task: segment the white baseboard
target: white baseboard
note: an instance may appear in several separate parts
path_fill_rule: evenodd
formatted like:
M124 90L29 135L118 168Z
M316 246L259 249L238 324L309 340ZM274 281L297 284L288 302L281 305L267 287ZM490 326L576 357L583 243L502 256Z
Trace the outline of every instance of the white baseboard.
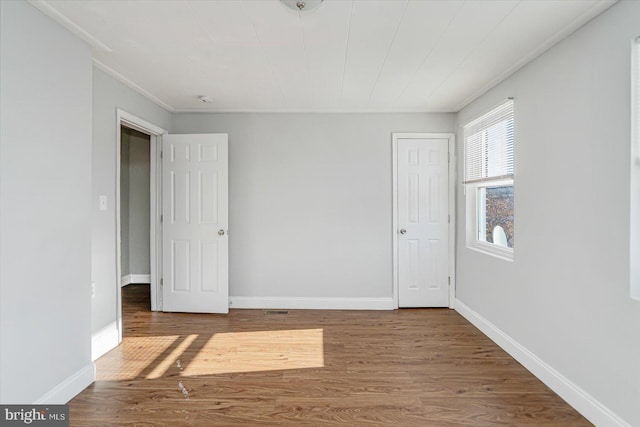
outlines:
M130 284L150 284L150 274L129 274L121 277L121 286L123 287Z
M93 334L91 351L92 355L92 361L94 361L118 345L118 330L116 322L114 322L101 330Z
M66 404L79 393L94 382L96 377L95 370L95 364L90 363L60 383L35 402L35 404Z
M393 298L334 298L290 297L245 297L231 296L229 299L230 308L257 309L307 309L330 310L394 310Z
M589 394L505 333L479 314L456 298L455 303L455 310L457 311L532 373L573 407L593 424L600 427L632 427L629 424Z

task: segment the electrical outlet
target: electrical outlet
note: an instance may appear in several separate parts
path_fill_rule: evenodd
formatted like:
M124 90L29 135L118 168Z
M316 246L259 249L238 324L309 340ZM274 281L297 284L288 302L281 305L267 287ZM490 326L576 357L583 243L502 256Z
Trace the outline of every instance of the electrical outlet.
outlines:
M105 195L101 195L99 198L99 209L102 211L106 211L107 209L107 196Z

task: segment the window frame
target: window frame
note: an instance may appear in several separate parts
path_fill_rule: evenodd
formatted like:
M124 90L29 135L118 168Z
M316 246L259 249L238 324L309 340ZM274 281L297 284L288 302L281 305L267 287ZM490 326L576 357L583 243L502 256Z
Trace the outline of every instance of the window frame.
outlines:
M465 185L466 197L466 201L467 239L466 244L469 249L490 255L509 261L513 261L515 249L501 246L488 242L479 239L479 226L481 218L484 214L479 207L480 201L478 197L479 190L482 188L487 188L503 186L514 186L514 199L515 193L514 178L506 179L488 180ZM515 222L515 211L514 213L514 224Z
M514 256L514 248L504 247L479 239L479 226L481 217L485 215L486 211L481 210L479 205L480 201L478 197L480 188L487 188L503 186L512 186L514 190L514 231L515 229L515 174L510 176L497 176L484 178L470 182L463 181L463 189L466 200L466 248L482 253L504 260L513 262ZM468 121L461 129L465 163L464 171L467 171L467 136L465 133L465 128L482 118L503 107L506 103L511 102L513 107L513 98L509 98L483 113ZM513 165L515 170L515 130L514 128L513 145ZM515 121L515 112L512 108L511 120ZM486 160L483 153L482 158Z

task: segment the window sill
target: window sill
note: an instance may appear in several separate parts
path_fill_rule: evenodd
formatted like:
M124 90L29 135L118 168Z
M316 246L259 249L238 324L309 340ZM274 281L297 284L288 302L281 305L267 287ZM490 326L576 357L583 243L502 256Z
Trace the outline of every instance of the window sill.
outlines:
M473 242L475 243L468 244L467 248L476 252L478 252L497 258L501 259L506 261L513 262L514 258L514 253L513 249L503 248L492 244L488 244L480 242Z

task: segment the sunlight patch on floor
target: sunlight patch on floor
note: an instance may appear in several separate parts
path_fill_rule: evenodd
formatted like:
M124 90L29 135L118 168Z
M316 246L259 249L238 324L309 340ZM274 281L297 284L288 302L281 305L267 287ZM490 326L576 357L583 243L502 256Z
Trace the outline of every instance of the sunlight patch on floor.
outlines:
M100 358L96 362L97 373L96 379L100 381L107 381L130 380L144 375L155 367L153 365L156 359L164 360L166 357L162 356L182 337L177 336L126 337L125 337L120 345L110 352Z
M219 333L211 335L196 334L171 336L125 337L122 344L96 361L98 381L124 381L136 379L156 379L169 376L187 376L220 374L324 367L324 354L323 329L300 329L292 330L258 331Z
M198 353L196 357L188 363L181 372L181 376L206 375L245 372L249 372L324 367L323 329L301 329L297 330L263 331L222 333L214 334Z
M170 354L158 363L153 369L146 377L148 379L154 379L162 377L169 368L173 366L176 360L179 360L180 356L191 346L198 336L199 335L189 335L172 350Z

